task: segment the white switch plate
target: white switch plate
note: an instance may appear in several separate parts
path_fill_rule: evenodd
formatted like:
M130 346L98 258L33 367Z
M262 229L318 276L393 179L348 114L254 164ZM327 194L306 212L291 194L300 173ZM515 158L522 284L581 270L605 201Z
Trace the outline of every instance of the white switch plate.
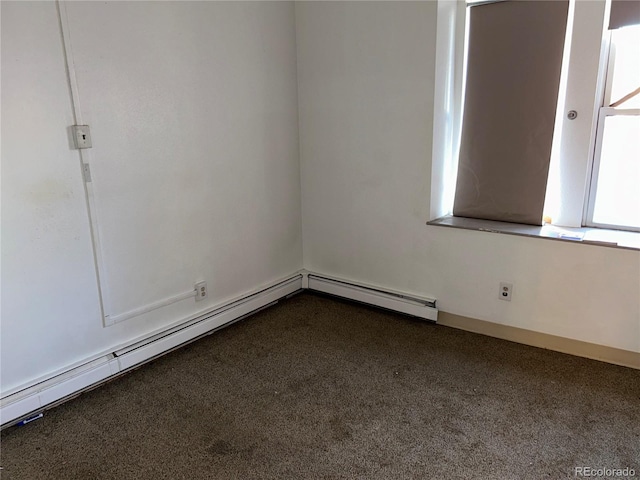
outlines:
M91 148L92 146L89 125L74 125L73 128L74 135L76 146L79 149Z

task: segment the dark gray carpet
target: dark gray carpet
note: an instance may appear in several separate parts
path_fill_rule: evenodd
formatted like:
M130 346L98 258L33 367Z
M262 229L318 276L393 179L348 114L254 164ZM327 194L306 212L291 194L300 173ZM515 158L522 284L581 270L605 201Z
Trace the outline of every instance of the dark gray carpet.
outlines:
M191 344L46 413L43 419L2 432L2 479L249 479L253 478L468 479L508 479L575 478L573 467L632 468L640 475L640 372L630 369L515 344L420 321L391 313L307 293L291 298L244 321Z

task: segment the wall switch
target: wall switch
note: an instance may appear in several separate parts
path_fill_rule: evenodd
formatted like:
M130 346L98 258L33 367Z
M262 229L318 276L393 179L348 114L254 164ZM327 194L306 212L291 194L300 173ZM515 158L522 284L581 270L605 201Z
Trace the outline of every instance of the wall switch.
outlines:
M195 299L196 301L200 301L206 298L207 296L208 291L207 290L207 286L206 282L200 282L195 285L196 294Z
M91 148L92 146L89 125L73 125L73 130L75 141L76 147L79 149Z
M507 301L511 301L513 286L511 283L500 282L499 293L499 298L502 300Z

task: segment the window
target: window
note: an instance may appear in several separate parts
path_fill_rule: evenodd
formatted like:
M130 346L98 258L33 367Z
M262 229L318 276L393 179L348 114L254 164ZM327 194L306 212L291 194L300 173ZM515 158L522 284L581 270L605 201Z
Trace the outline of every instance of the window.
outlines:
M610 32L608 63L604 85L603 101L598 112L596 141L586 222L589 226L626 229L640 231L640 130L640 25L621 27Z
M462 1L438 0L438 40L434 129L434 169L432 177L432 218L450 213L458 200L455 190L472 186L470 206L475 195L479 199L477 171L459 173L468 167L469 156L477 155L480 135L465 135L464 121L472 117L468 109L465 63L471 65L477 57L476 45L465 45L474 35L472 22L476 19L476 36L479 15L471 13L472 9L508 10L506 4L531 4L525 8L548 10L544 15L562 17L550 4L568 4L561 35L554 33L556 47L543 53L557 59L558 46L563 49L561 75L550 75L545 82L558 95L554 98L555 122L551 119L552 145L547 134L538 136L538 127L548 128L549 108L544 111L545 118L532 130L530 126L541 113L532 109L532 118L520 123L529 128L531 141L544 137L544 145L532 144L538 158L548 157L535 174L542 175L544 210L540 211L540 192L535 192L536 206L528 211L530 221L524 221L506 208L531 194L519 187L508 193L515 202L499 204L493 201L500 198L491 192L485 198L499 206L501 218L480 215L474 217L522 223L542 224L542 214L551 218L553 224L566 227L590 226L640 231L640 141L640 25L640 1L607 0L558 2L550 1ZM517 28L509 37L501 40L522 48L523 58L537 61L531 45L541 43L529 33L523 36ZM475 117L488 120L509 110L508 106L494 100L484 114ZM612 24L617 3L624 5L615 15L627 22L623 28L607 27L610 10ZM498 168L498 172L518 171L521 160L512 150L509 154L516 164ZM531 75L520 76L521 81L541 73L537 66ZM514 82L496 87L509 92ZM508 143L515 137L506 134L499 142ZM496 56L500 50L494 48L486 54ZM502 25L495 29L496 35L503 35ZM503 182L501 188L508 188L515 182ZM573 110L577 112L577 117L567 115ZM546 91L545 103L552 96ZM443 157L442 165L436 163Z

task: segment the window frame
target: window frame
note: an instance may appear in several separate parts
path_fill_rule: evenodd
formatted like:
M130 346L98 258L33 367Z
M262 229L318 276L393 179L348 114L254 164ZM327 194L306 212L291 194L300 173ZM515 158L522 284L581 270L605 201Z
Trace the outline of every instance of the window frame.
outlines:
M582 228L585 224L586 207L588 198L596 133L597 112L602 105L603 75L598 75L607 66L608 58L604 55L607 45L609 0L598 0L590 1L570 0L572 26L566 40L570 53L567 59L567 68L562 70L566 80L563 86L564 108L558 111L554 137L560 137L557 153L553 151L550 169L561 173L551 190L549 182L548 190L556 193L558 208L552 215L553 225L568 228ZM464 73L467 36L467 9L473 4L464 0L437 0L436 63L434 90L432 165L430 205L430 220L452 214L453 200L457 178L458 157L464 100ZM568 110L578 110L578 118L574 120L567 119ZM488 0L491 4L497 0Z
M604 36L603 45L601 56L604 60L598 73L599 95L599 108L594 109L595 134L592 142L593 154L590 159L589 180L586 193L583 220L583 226L588 227L636 232L640 232L640 227L602 223L593 221L597 193L604 131L605 118L615 116L640 116L640 108L610 107L611 101L611 94L616 53L611 40L611 31L607 30Z
M605 121L605 117L624 116L640 116L640 109L623 109L603 106L598 113L598 124L593 159L589 192L586 208L586 215L585 226L589 227L628 231L640 232L640 227L610 224L595 222L593 218L595 207L595 203L598 187L599 173L601 162L601 156Z

